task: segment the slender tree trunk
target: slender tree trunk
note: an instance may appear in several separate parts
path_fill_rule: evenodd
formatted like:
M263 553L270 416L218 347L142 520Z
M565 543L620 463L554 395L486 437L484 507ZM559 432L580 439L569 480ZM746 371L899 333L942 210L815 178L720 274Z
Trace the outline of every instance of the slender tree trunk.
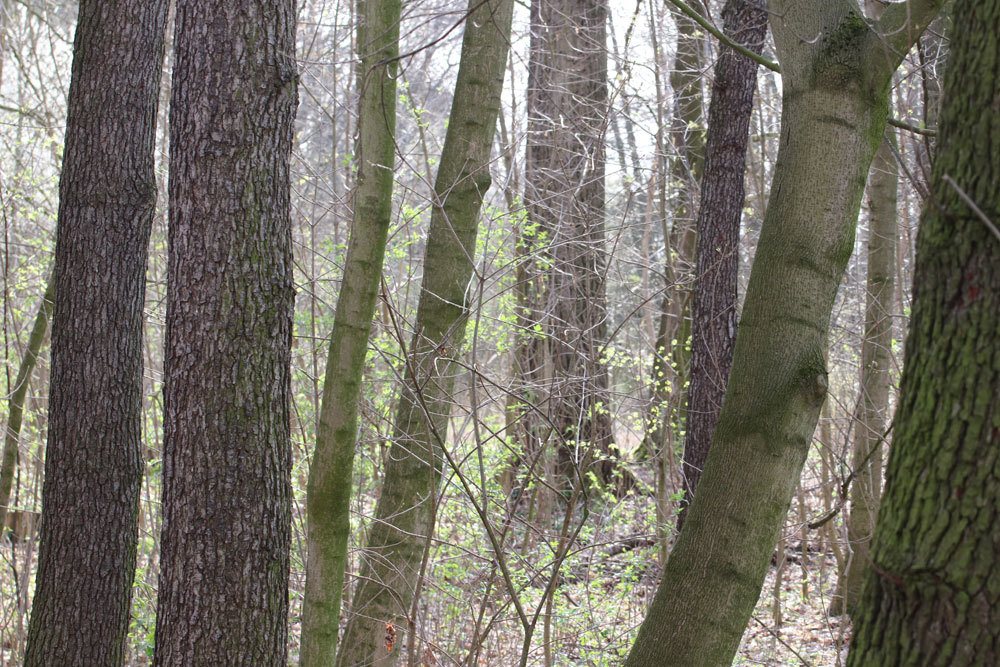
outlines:
M847 535L851 552L838 584L838 590L832 602L833 612L853 614L859 601L865 573L870 563L869 545L874 532L881 494L883 459L881 452L888 418L892 356L891 347L895 282L896 241L898 228L896 215L898 180L898 167L893 149L895 141L890 132L882 142L874 159L869 181L870 225L868 242L865 329L862 344L860 395L855 416L852 464L854 477L850 492L850 512L847 518Z
M853 247L855 225L867 172L886 125L889 81L902 56L938 8L934 0L890 6L877 23L869 25L848 0L811 4L773 0L768 7L783 74L782 134L770 199L754 261L738 335L729 385L703 477L651 608L628 659L628 665L717 665L731 662L757 600L778 534L796 487L828 386L824 355L833 302Z
M425 252L423 276L413 339L406 353L405 380L396 415L393 440L388 452L385 474L344 639L337 663L345 666L394 664L415 627L412 606L420 588L421 566L429 548L436 512L435 504L442 471L455 380L459 369L453 362L461 353L468 314L481 204L491 182L489 168L509 46L514 0L470 0L455 95L435 185L435 198Z
M705 136L702 85L703 51L703 34L699 26L687 16L677 14L674 18L677 28L677 48L669 82L675 97L671 130L674 154L670 169L660 188L660 222L664 231L665 256L663 293L659 305L659 318L651 376L654 381L652 401L647 419L650 428L643 447L661 460L666 457L665 448L674 446L674 436L679 430L677 420L683 401L683 386L686 380L687 354L682 350L688 333L684 325L690 314L690 299L695 259L698 188L704 166ZM665 154L668 149L665 144L657 147ZM662 162L666 166L666 155L660 155Z
M864 592L856 617L855 635L848 663L851 667L893 665L961 666L1000 664L1000 515L1000 349L995 338L1000 326L1000 233L995 226L1000 219L1000 116L995 112L1000 94L1000 1L973 2L957 0L931 191L918 234L912 315L886 485Z
M138 503L143 462L141 451L142 326L147 248L155 206L154 141L167 5L166 0L82 0L78 13L60 189L54 276L55 304L52 330L48 433L44 475L41 543L25 660L25 665L118 665L123 664L136 551Z
M54 278L50 276L46 289L39 304L38 309L8 402L8 417L6 426L2 456L0 460L0 533L6 524L6 516L8 512L11 492L19 457L19 441L25 400L31 377L48 330L48 323L52 316L55 284Z
M542 423L530 427L544 448L550 440L555 450L552 468L559 480L552 480L558 488L567 488L578 475L584 476L595 463L599 480L610 481L614 467L608 459L612 452L613 435L610 414L607 365L600 359L607 335L605 217L605 131L608 115L606 34L607 0L535 0L531 6L531 37L528 96L528 140L525 171L525 200L533 244L539 255L531 264L529 281L535 284L537 301L533 306L542 335L531 342L539 347L527 360L532 366L526 370L530 399L543 414ZM522 418L539 422L539 417L528 410Z
M289 167L297 93L294 3L290 0L239 0L223 3L177 0L170 127L170 203L164 405L163 529L154 663L161 665L285 665L290 531L290 352L293 303Z
M355 150L358 172L353 197L353 215L343 280L337 304L326 367L316 445L310 467L306 501L307 517L306 589L303 610L301 665L330 665L336 656L342 596L347 560L354 453L357 440L359 403L370 331L378 294L389 227L391 220L395 149L397 62L401 0L361 0L358 7L358 49L360 53L358 138Z
M677 525L682 527L687 505L694 494L707 457L728 381L736 332L736 320L740 222L744 203L744 172L756 79L757 63L723 46L715 68L710 107L705 169L701 184L701 197L697 226L697 252L692 320L692 355L683 467L685 501ZM723 10L724 30L733 40L759 54L767 32L767 14L763 0L729 0Z

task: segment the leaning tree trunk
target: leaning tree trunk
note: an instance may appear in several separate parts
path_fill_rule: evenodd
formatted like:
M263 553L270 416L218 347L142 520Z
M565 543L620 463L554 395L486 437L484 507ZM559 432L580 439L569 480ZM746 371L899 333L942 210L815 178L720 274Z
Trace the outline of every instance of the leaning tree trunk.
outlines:
M853 247L855 225L866 175L887 120L889 81L901 58L937 9L937 0L891 5L876 24L869 25L849 0L811 4L775 0L769 5L775 42L783 70L782 131L771 194L752 270L734 354L732 373L704 474L652 605L627 662L631 665L729 665L757 600L777 538L799 478L828 385L824 354L833 302Z
M1000 327L1000 192L1000 115L996 113L1000 92L1000 1L957 1L931 192L918 234L912 315L884 495L848 664L854 667L891 665L962 666L1000 664L1000 398L1000 351L996 337Z
M405 380L395 418L394 435L387 456L385 475L364 555L358 584L337 665L394 665L415 626L412 606L420 591L423 563L430 545L451 411L455 403L453 387L460 368L453 361L461 354L467 319L481 204L491 182L489 167L509 47L513 0L470 0L457 83L435 187L434 201L424 260L424 272L412 342L406 351Z
M678 527L682 527L687 507L696 490L709 450L728 381L736 332L739 231L744 201L744 172L758 63L724 46L716 63L710 108L705 168L701 183L701 199L697 222L697 249L692 317L692 352L683 465L683 479L686 502L678 519ZM736 42L759 54L767 32L767 14L763 0L729 0L723 9L724 31Z
M81 0L77 23L61 179L54 274L55 303L52 331L48 434L44 475L41 542L25 661L26 665L118 665L123 664L136 551L138 505L143 463L141 452L142 329L148 242L155 208L154 142L167 6L166 0Z
M360 52L358 137L356 147L357 183L353 193L353 219L341 289L338 298L325 373L317 439L310 467L306 501L307 527L306 583L303 606L301 662L303 667L332 664L336 653L350 530L350 503L360 395L372 321L376 305L392 211L395 146L397 62L401 0L361 0L358 9L357 45Z
M293 303L289 167L297 93L294 3L290 0L236 0L224 3L178 0L170 126L170 205L164 409L163 527L154 661L161 665L285 665L290 531L290 352Z
M10 497L19 457L19 443L25 400L31 377L47 333L54 305L55 278L50 275L46 289L40 301L37 312L8 402L8 417L5 431L2 458L0 458L0 531L3 530L9 508Z
M870 564L869 545L874 532L881 494L883 459L881 452L888 419L892 356L891 350L896 261L898 167L894 153L895 138L888 132L875 157L869 182L870 216L867 262L866 307L862 355L860 395L855 416L852 458L853 478L850 491L850 511L846 521L850 554L840 577L831 608L836 613L853 614L860 598L864 576Z
M554 487L568 488L597 461L596 471L601 481L610 481L614 467L606 458L611 454L613 437L610 415L607 366L601 358L607 335L605 217L605 128L608 112L606 34L607 0L533 0L531 7L531 37L528 96L528 133L525 171L527 216L539 257L532 264L538 322L543 337L535 340L540 352L527 358L536 368L522 369L531 380L541 383L529 389L529 399L540 410L542 423L529 429L544 434L555 449ZM540 421L534 410L524 410L520 419Z

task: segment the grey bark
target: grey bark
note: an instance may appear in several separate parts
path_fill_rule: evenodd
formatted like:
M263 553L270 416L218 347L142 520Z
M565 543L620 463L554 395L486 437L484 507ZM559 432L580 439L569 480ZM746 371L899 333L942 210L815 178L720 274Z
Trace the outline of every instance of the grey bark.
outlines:
M728 382L736 333L739 232L744 200L744 173L758 63L723 46L715 67L709 118L705 168L701 183L701 198L697 220L697 247L692 318L692 352L683 464L683 481L686 501L678 518L678 528L682 526L686 508L695 492L708 454ZM767 31L767 14L763 0L729 0L723 10L724 31L733 40L756 53L760 53Z
M48 432L44 474L41 540L25 660L25 665L118 665L123 664L136 551L138 501L143 462L141 451L142 324L148 244L156 198L153 149L167 7L166 0L82 0L79 10L70 87L56 239Z
M350 527L350 504L360 395L373 316L375 312L389 227L391 220L395 149L397 63L401 4L398 0L365 0L358 5L358 48L360 52L358 140L355 149L358 167L357 182L353 195L353 217L343 280L338 298L325 374L316 445L310 467L306 501L307 519L307 554L301 661L302 667L331 664L336 654Z
M491 184L489 167L509 47L514 0L470 0L455 94L435 185L434 203L424 258L424 270L413 338L405 353L404 384L396 411L393 439L387 454L384 480L363 557L359 580L337 665L394 665L406 644L415 645L414 601L418 599L436 517L436 505L445 458L449 419L455 402L454 385L461 368L454 362L461 354L469 310L481 203Z
M289 423L291 338L293 301L289 167L297 93L294 3L290 0L237 0L225 3L177 1L170 127L170 191L167 316L164 371L164 410L163 525L154 664L162 665L285 665L291 498Z

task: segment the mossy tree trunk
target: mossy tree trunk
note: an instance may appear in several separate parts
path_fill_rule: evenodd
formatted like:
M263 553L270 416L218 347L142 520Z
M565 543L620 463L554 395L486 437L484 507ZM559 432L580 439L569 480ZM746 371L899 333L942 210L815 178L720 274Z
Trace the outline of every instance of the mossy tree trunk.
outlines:
M79 7L69 97L56 238L48 432L42 497L43 509L40 550L25 659L25 665L122 665L124 658L136 554L138 505L143 463L141 451L142 331L148 244L155 207L154 143L167 9L167 0L83 0Z
M332 664L336 654L344 579L347 563L353 466L357 438L359 402L371 327L376 306L392 210L395 147L397 62L401 0L362 0L358 5L357 45L361 60L358 78L360 101L356 149L357 179L353 194L353 215L344 273L336 308L325 373L316 444L310 466L306 500L307 522L307 561L300 660L303 667Z
M404 383L397 408L393 438L387 456L385 474L337 664L345 666L394 664L416 630L412 607L420 591L423 565L433 532L450 415L456 401L453 392L468 317L481 204L491 182L489 167L510 41L513 0L470 0L454 98L434 189L434 203L425 251L423 277L412 341L405 352Z
M692 319L692 352L683 462L686 508L694 494L706 460L727 385L735 342L740 224L744 201L744 173L758 63L723 46L715 67L710 106L705 168L701 183L701 198L697 219L697 247ZM767 14L763 0L729 0L723 10L724 30L733 40L759 54L767 31ZM680 528L686 512L682 512L677 521Z
M294 1L290 0L237 0L223 3L177 0L170 126L170 154L168 280L164 373L163 522L154 663L161 665L285 665L291 520L290 359L294 297L292 267L289 165L297 96Z
M730 380L706 467L651 608L628 659L628 665L729 665L757 600L777 537L799 478L828 384L824 356L833 302L853 247L854 231L867 173L887 121L889 80L904 54L937 9L937 0L891 5L876 24L868 24L855 4L846 0L812 3L773 0L769 6L772 30L783 73L782 130L772 189L752 270L736 343Z
M869 546L875 527L881 493L883 463L882 448L888 418L892 355L891 351L896 262L898 167L893 149L894 137L889 132L875 155L869 180L870 213L867 264L865 323L862 345L860 392L854 422L854 445L852 451L853 480L850 490L850 509L846 524L850 554L841 575L832 604L833 612L853 614L859 600L865 573L870 563Z
M1000 187L1000 70L1000 1L957 1L930 196L918 232L912 317L883 500L871 553L872 559L856 619L855 634L848 662L852 667L893 665L962 666L1000 664L1000 398L1000 347L996 344L1000 323Z
M11 492L19 457L19 443L25 400L33 371L45 339L54 306L55 286L54 277L50 276L46 289L40 301L36 315L8 402L8 417L5 430L3 451L0 460L0 533L4 530Z

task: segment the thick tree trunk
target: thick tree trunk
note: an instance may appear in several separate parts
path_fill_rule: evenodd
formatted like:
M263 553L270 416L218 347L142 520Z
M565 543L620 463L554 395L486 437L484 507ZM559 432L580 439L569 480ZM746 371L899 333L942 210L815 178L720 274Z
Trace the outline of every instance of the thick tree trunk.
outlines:
M54 306L55 280L50 276L46 289L39 304L37 312L8 402L8 417L5 431L3 451L0 460L0 533L6 524L6 517L9 507L10 497L19 457L19 441L26 396L32 374L45 339Z
M614 467L606 458L611 454L613 439L610 415L607 368L601 357L607 333L605 224L605 130L608 114L606 32L607 0L535 0L531 7L531 39L528 96L528 133L525 172L525 200L533 245L538 255L527 270L536 288L533 307L542 336L531 342L539 348L525 360L533 366L525 369L528 398L544 415L540 422L527 428L540 435L538 445L554 447L554 486L568 488L595 464L599 480L610 481ZM527 409L521 419L540 421L533 411Z
M930 199L920 226L917 244L913 308L884 497L848 664L854 667L892 665L962 666L1000 664L1000 567L997 562L1000 537L1000 351L996 336L1000 328L1000 234L995 226L1000 217L1000 116L996 112L1000 91L1000 1L957 1Z
M155 207L154 141L167 5L166 0L81 1L75 40L60 191L54 275L55 301L52 331L48 434L44 476L41 542L25 661L25 665L119 665L123 663L136 551L138 502L143 462L141 451L142 328L148 241Z
M736 345L729 385L697 496L689 509L684 528L665 569L663 579L628 660L629 665L717 665L731 662L760 592L777 536L795 490L827 389L824 355L832 304L853 247L854 230L866 175L886 123L888 84L901 56L933 14L936 2L895 5L873 28L859 15L856 6L846 0L813 5L774 0L769 7L784 79L781 141L770 198L752 270Z
M301 663L304 667L332 664L336 653L350 530L350 504L360 396L371 327L376 305L389 227L391 223L395 149L397 61L401 4L399 0L364 0L359 3L357 41L360 54L358 139L355 150L358 173L353 198L353 216L343 280L338 298L325 374L317 440L310 467L307 494L307 542L306 585L303 612Z
M874 532L881 494L883 459L881 452L888 418L892 355L891 348L896 262L898 167L892 146L895 142L890 133L882 142L875 157L869 182L870 218L868 247L865 326L862 348L861 386L854 426L854 445L852 453L853 478L850 495L850 512L847 518L847 531L850 554L839 581L837 593L832 602L833 612L853 614L860 597L865 574L870 564L869 545Z
M344 639L337 665L393 665L416 627L411 609L420 589L423 562L430 545L451 411L454 404L453 388L459 369L452 361L461 354L468 313L469 287L473 274L481 202L491 183L489 166L510 40L513 0L470 0L455 95L435 185L435 198L425 251L424 271L413 339L406 352L405 381L397 410L392 443L388 452L385 474Z
M715 68L710 107L705 169L701 184L701 197L697 226L697 252L692 320L692 355L683 465L685 501L677 525L682 527L686 508L694 494L706 461L728 381L736 332L739 231L744 201L744 172L756 79L757 63L723 46ZM763 0L729 0L723 10L724 30L733 40L759 54L767 31L767 15Z
M290 0L240 0L224 3L178 0L170 126L170 213L164 411L163 524L155 654L158 665L285 665L290 529L290 353L293 299L289 167L297 89L294 3Z

